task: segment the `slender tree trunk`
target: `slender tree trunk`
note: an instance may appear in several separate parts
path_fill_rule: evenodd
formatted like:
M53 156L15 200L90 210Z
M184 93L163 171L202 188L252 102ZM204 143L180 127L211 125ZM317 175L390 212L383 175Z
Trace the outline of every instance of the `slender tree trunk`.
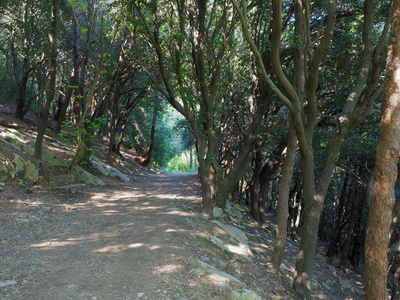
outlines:
M397 297L399 284L400 274L400 256L398 255L397 254L395 261L395 272L393 276L393 286L391 295L391 299L399 299L395 297Z
M260 222L261 222L261 218L259 205L258 196L259 184L259 180L261 169L261 155L260 151L257 151L255 155L254 164L253 174L250 186L250 191L251 211L252 215L255 221Z
M286 241L287 233L288 211L288 205L290 188L292 180L295 161L295 156L297 145L297 139L295 129L292 122L290 127L287 145L286 155L285 160L285 164L282 171L282 175L279 188L278 211L278 219L276 237L273 251L272 256L272 262L277 269L282 262Z
M353 238L354 227L357 220L357 216L358 208L360 204L361 200L361 195L363 195L362 191L360 191L361 187L359 183L357 183L355 188L355 192L352 196L353 200L351 204L350 212L349 214L347 228L345 234L343 246L339 266L342 271L345 271L346 267L352 240Z
M156 123L157 117L157 105L154 106L154 107L151 130L149 146L147 150L145 158L142 164L143 166L147 166L149 164L151 157L152 151L154 146L155 134Z
M301 161L302 172L303 176L304 196L304 203L305 207L303 230L301 238L299 252L297 258L293 284L293 287L297 297L301 297L307 299L311 299L311 282L313 267L313 262L316 249L317 238L320 215L323 203L323 197L317 194L315 189L314 172L314 158L311 147L307 152L303 150Z
M51 63L50 78L47 96L44 106L42 110L42 114L39 114L39 119L38 132L37 137L35 142L34 157L41 159L42 153L42 147L44 135L46 130L48 121L49 115L50 106L54 98L55 94L56 81L57 67L57 59L56 36L57 14L57 0L52 0L51 13L51 30L49 36L51 48L51 52L50 57Z
M339 198L337 211L336 214L334 230L333 236L331 239L327 253L327 257L332 258L337 254L338 245L341 235L343 228L343 212L344 208L345 198L348 194L347 191L347 187L349 179L347 172L346 171L344 179L343 180L343 186L341 190L341 193Z
M397 164L400 154L400 80L399 76L400 68L400 0L393 0L393 6L392 23L388 47L387 62L387 66L384 84L384 92L382 108L382 116L380 136L376 151L375 172L373 188L368 220L368 228L366 238L365 263L365 271L364 275L365 283L366 298L371 300L378 299L388 299L387 286L387 274L388 268L387 253L390 236L390 229L392 221L392 212L395 200L394 187L397 176L398 169Z

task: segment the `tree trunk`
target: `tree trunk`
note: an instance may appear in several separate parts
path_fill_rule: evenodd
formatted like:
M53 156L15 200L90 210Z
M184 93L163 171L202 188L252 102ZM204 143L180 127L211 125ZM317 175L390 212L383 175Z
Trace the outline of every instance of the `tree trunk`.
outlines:
M393 276L393 284L391 296L391 299L398 299L397 297L399 284L400 274L400 256L398 255L397 254L395 261L395 272Z
M258 198L259 182L261 167L261 159L262 159L260 151L257 151L255 155L254 164L253 174L250 186L250 195L251 207L251 211L253 218L256 222L261 222L261 218L259 204Z
M338 250L338 246L343 228L343 218L344 220L343 214L345 199L348 194L347 191L347 187L349 179L348 173L346 171L344 179L343 180L343 185L339 199L338 204L338 208L336 214L334 230L333 236L331 239L327 253L327 257L332 258L337 254Z
M299 252L297 258L293 284L294 291L297 297L301 297L307 299L311 299L311 282L313 267L313 262L316 249L317 238L320 215L322 209L323 197L316 193L314 177L314 156L311 148L307 151L302 152L301 164L303 177L304 201L305 208L304 213L304 219L303 230L301 238Z
M157 105L155 105L154 108L152 120L151 132L150 137L149 147L148 147L144 161L142 163L143 166L148 166L149 163L151 158L152 151L154 146L155 134L156 123L157 117Z
M355 192L352 196L353 200L351 204L350 212L349 214L347 228L345 234L339 266L342 271L345 271L347 264L347 262L349 255L351 244L353 237L354 227L357 220L358 208L361 202L361 195L363 195L360 184L356 183Z
M364 272L366 299L388 299L387 286L387 272L388 268L387 253L390 236L390 228L392 220L392 212L395 200L394 187L398 171L397 164L400 153L400 80L399 76L400 68L400 45L398 41L400 40L400 0L393 0L393 7L392 24L388 47L387 62L387 67L384 84L384 92L382 108L382 115L380 136L376 151L375 171L374 182L368 220L368 228L366 237L365 264L365 274Z
M290 188L292 180L295 161L295 156L297 145L297 139L295 129L292 122L290 127L287 145L286 155L285 160L285 164L282 171L282 175L279 188L278 211L278 219L275 243L272 255L272 262L276 268L280 268L279 267L282 261L286 242L287 233L288 211L288 205Z
M300 222L302 209L302 187L300 181L300 179L297 175L297 177L294 181L294 186L291 190L289 196L289 223L290 225L289 236L292 240L296 240L297 229ZM290 202L294 203L292 204L292 206Z
M50 78L47 96L42 112L38 117L39 122L38 127L38 132L37 137L35 143L34 156L39 159L41 159L42 153L42 147L44 135L47 127L49 115L50 106L54 98L55 94L56 81L57 69L57 58L56 37L57 15L57 0L52 0L51 13L51 30L49 36L51 48L51 52L50 57L51 63Z
M259 183L260 190L258 194L258 205L260 213L261 222L266 222L266 215L265 217L266 210L266 204L268 196L269 186L271 181L275 175L283 159L283 155L282 154L286 147L286 143L281 142L275 149L271 155L267 163L263 167L260 173L259 178ZM272 206L274 202L273 199L275 197L270 197L271 199L270 205Z

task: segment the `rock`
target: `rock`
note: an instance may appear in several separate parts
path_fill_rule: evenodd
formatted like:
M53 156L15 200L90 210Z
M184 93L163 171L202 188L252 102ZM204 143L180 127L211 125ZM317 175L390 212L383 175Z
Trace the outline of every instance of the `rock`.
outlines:
M8 174L8 169L5 164L0 164L0 174Z
M95 157L91 157L90 164L91 162L91 168L95 169L96 170L101 173L101 174L105 176L109 176L110 174L110 168L107 168L107 165L106 165L101 161Z
M55 152L51 150L44 146L43 145L42 156L42 161L45 162L46 165L51 166L62 167L66 167L68 163L67 161Z
M29 223L29 220L24 218L17 218L14 220L26 223Z
M237 224L241 224L242 222L241 223L240 219L234 217L230 215L229 216L230 220L235 223Z
M139 173L139 169L133 165L126 161L122 162L125 164L125 168L134 173L137 174Z
M311 284L311 288L314 290L318 289L319 287L319 283L314 279L313 279Z
M236 292L238 291L231 290L229 297L230 300L262 300L262 298L253 291L247 289L243 289L243 291L242 293Z
M242 213L236 208L232 205L230 201L227 201L225 211L227 214L235 219L242 219L243 217Z
M211 221L214 223L215 223L222 228L228 233L235 239L239 242L243 244L248 245L248 240L246 234L241 230L235 227L228 225L225 224L215 220Z
M3 280L5 281L0 281L0 287L3 287L17 284L18 283L14 280Z
M320 259L322 262L326 263L327 262L327 258L323 255L319 253L316 253L316 258Z
M223 218L224 216L223 210L222 209L218 207L214 207L213 210L213 217L216 218Z
M224 272L219 270L208 264L200 260L196 260L200 266L201 267L197 269L201 269L206 273L210 273L209 278L209 279L213 280L216 285L222 286L226 285L230 281L234 282L243 286L245 286L245 283L244 283L238 279Z
M344 279L342 279L339 275L338 279L339 277L339 283L343 286L341 287L349 289L353 292L354 292L354 288L353 287L350 283L350 282Z
M244 293L242 295L242 299L245 300L262 300L262 298L253 291L245 289L244 288Z
M249 246L241 243L240 242L238 246L229 244L225 247L232 253L237 254L242 256L250 261L252 261L250 257L253 256L252 252Z
M28 160L28 161L25 162L24 167L25 171L24 172L23 178L30 183L33 184L37 182L39 177L38 172L35 166L32 162Z
M96 170L100 172L102 174L106 176L119 178L120 179L126 182L130 181L130 177L127 176L117 169L113 167L106 164L97 158L96 157L92 157L90 161L91 163L91 167Z
M0 137L2 137L7 143L15 148L15 149L20 150L22 149L22 147L26 142L26 141L18 131L18 130L13 129L9 128L6 128L4 131L0 132Z
M15 178L16 173L15 168L9 159L5 159L5 162L1 164L0 165L0 179L7 180L11 178Z
M96 185L105 185L105 184L101 179L96 176L91 174L82 168L76 165L72 171L72 174L74 174L74 177L76 181L79 181Z
M35 142L33 141L28 142L30 143L25 143L22 147L23 150L29 154L32 155L34 154L34 146Z
M232 300L242 300L242 295L238 292L234 290L231 290L231 292L229 296L229 299Z
M211 236L210 239L210 241L220 248L220 249L224 251L227 250L228 250L223 241L215 236Z
M167 208L166 211L183 211L179 208L173 207L171 208Z
M25 162L18 154L14 154L14 159L13 161L15 165L15 169L17 174L19 174L23 172L24 170L24 166Z
M322 283L322 285L325 289L329 291L332 290L330 286L325 283Z

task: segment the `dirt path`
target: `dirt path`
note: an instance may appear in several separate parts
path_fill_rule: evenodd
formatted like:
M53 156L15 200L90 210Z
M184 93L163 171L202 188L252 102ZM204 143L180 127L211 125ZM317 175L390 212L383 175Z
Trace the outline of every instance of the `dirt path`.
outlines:
M211 221L200 214L201 194L195 174L161 175L142 174L127 183L113 179L101 178L106 182L106 186L88 186L83 197L80 193L74 193L68 202L65 193L52 193L48 185L36 186L32 194L23 193L10 186L0 193L0 299L27 299L31 300L58 299L119 299L194 299L292 299L290 284L298 249L296 245L288 241L284 264L279 275L268 261L273 245L273 237L269 232L271 228L265 229L253 222L249 216L244 216L243 223L235 226L246 231L253 254L251 258L221 250L218 245L218 239L226 245L234 241L216 221ZM315 260L315 273L313 299L363 299L353 288L361 286L361 276L342 273L319 258ZM256 293L260 298L241 297L249 291ZM351 282L353 286L347 286L347 282ZM238 297L232 297L233 293L237 293Z
M0 290L0 299L186 299L197 299L200 291L206 299L213 292L188 288L191 283L188 277L190 270L185 259L185 245L180 244L180 235L187 234L185 227L185 216L190 215L183 210L191 210L199 199L199 192L194 176L190 174L165 176L148 176L144 179L123 185L117 181L110 181L107 186L100 191L86 193L84 201L80 201L77 193L69 203L63 200L56 204L57 199L40 199L40 195L31 194L31 198L12 201L14 206L1 215L1 225L0 281L11 284Z

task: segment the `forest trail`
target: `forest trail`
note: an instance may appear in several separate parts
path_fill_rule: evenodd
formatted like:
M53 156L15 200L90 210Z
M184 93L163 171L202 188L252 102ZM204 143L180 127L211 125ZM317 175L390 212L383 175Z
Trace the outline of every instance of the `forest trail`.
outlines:
M145 178L128 184L113 180L104 187L95 187L87 192L84 200L77 192L68 203L61 199L63 194L57 194L55 199L41 199L41 195L32 194L30 199L15 200L8 211L2 211L1 222L2 250L0 256L0 276L2 281L11 284L7 287L0 289L0 299L194 299L194 294L204 293L204 299L211 295L212 290L196 290L188 276L190 270L185 259L185 245L181 243L181 235L188 235L185 218L189 213L184 210L191 210L199 199L199 191L195 175L191 174L166 175L149 175Z
M87 299L95 300L110 299L194 299L292 299L290 285L298 249L296 245L288 242L285 262L279 273L268 262L273 243L273 236L251 220L250 216L244 216L244 223L235 227L245 230L253 255L249 257L220 249L216 244L220 241L228 245L234 242L219 221L211 221L201 214L201 192L195 174L156 175L149 173L131 177L131 182L123 182L116 179L104 178L105 186L87 186L84 197L78 192L72 194L68 202L65 192L52 192L48 185L37 185L31 194L19 192L15 189L5 189L0 195L0 233L1 237L0 266L0 299ZM319 283L313 294L314 299L363 299L343 286L345 275L338 274L334 268L318 259L316 278ZM359 283L356 277L350 288L356 288Z

